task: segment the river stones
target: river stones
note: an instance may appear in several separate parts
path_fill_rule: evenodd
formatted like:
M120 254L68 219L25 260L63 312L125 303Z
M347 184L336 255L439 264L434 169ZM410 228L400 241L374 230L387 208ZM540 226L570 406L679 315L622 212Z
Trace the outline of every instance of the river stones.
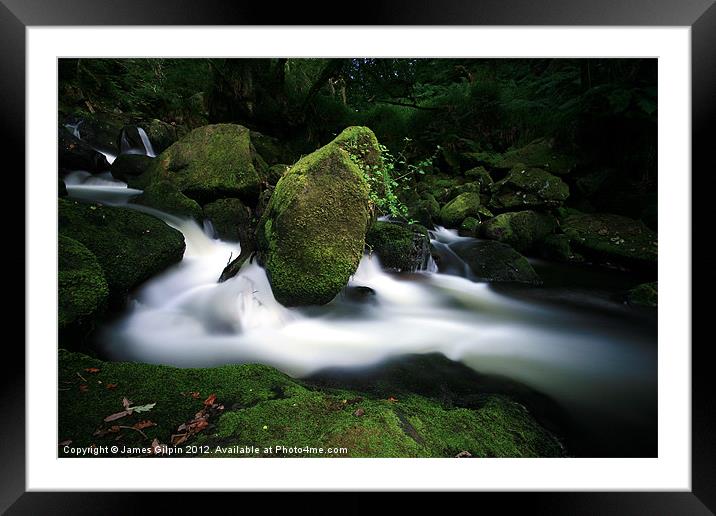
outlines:
M258 195L261 178L256 168L261 161L250 142L250 131L245 127L234 124L217 124L198 127L173 144L158 156L141 181L144 185L161 179L170 181L185 195L195 200L202 205L220 198L237 197L253 205Z
M178 130L176 126L160 120L158 119L150 119L139 124L139 127L144 129L152 145L154 151L158 154L162 152L178 140L179 136Z
M369 251L377 255L384 269L394 271L412 271L422 269L427 265L430 255L430 244L427 230L420 226L414 225L410 226L396 223L381 221L376 221L370 228L366 235L366 246Z
M93 173L103 172L109 170L110 166L105 156L94 149L89 145L76 137L64 126L58 126L58 162L60 171L69 171L82 170Z
M481 204L480 194L476 192L466 192L460 194L445 205L440 212L440 218L444 226L450 228L455 228L459 227L465 218L470 217L480 218L491 217L492 213Z
M646 226L643 222L619 215L599 213L589 214L579 212L575 210L565 210L560 222L562 230L570 239L571 244L583 254L596 261L606 261L631 266L647 265L656 266L658 250L658 243L657 234Z
M561 175L567 174L573 171L578 161L572 156L556 151L552 141L548 139L542 138L533 141L523 147L506 152L500 157L493 162L493 166L497 168L510 169L520 164L525 167L531 168L533 167L542 169L552 174Z
M141 194L131 200L132 203L148 206L169 214L184 218L191 218L200 223L202 222L204 217L202 209L197 202L183 195L173 183L164 180L160 180L149 184Z
M424 193L420 199L408 206L408 218L428 228L432 228L439 219L440 213L440 206L436 199L429 193Z
M630 290L628 294L628 300L630 304L639 305L650 307L657 307L658 303L658 284L656 281L651 283L644 283Z
M491 188L492 192L490 207L499 211L515 209L543 208L552 208L560 206L569 196L569 186L559 178L540 168L519 165L511 169L505 178L493 184Z
M140 154L121 154L115 159L110 168L111 175L118 180L127 182L129 187L147 187L140 178L149 168L152 164L155 158Z
M59 234L73 239L81 243L94 254L105 275L110 293L110 303L122 303L128 292L144 281L182 259L185 248L183 235L160 220L146 214L129 209L82 203L61 198L58 200Z
M328 144L298 161L280 179L258 225L257 240L260 261L266 268L276 299L281 303L289 306L327 303L345 286L349 278L356 270L364 249L365 235L370 216L367 174L380 169L382 165L381 153L376 138L370 129L363 127L350 127Z
M526 258L505 243L488 240L483 241L477 240L455 242L450 247L470 268L474 280L494 282L515 282L537 284L541 283L541 280Z
M204 214L211 222L216 236L223 240L228 240L234 242L240 242L243 246L247 244L247 240L253 237L253 230L251 209L242 203L241 200L234 198L228 198L215 201L204 206Z
M95 318L104 311L109 293L109 288L102 269L94 254L81 243L71 238L61 235L58 238L58 327L61 332L71 330L85 334L93 328Z
M509 244L519 252L528 251L554 231L557 225L556 219L550 215L538 213L530 210L504 213L484 222L480 228L483 236L489 239L496 240Z

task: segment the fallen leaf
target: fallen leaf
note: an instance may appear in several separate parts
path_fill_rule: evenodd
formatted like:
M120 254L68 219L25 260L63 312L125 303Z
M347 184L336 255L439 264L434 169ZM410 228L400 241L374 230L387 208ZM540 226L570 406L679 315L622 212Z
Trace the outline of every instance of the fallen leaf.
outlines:
M189 393L193 399L199 399L200 397L200 393L198 392L191 392Z
M389 396L387 399L388 402L397 402L400 401L396 398L392 396Z
M88 385L86 384L82 384L78 386L80 387L79 388L80 392L84 392L83 393L88 391Z
M468 458L472 457L472 453L471 455L468 451L462 451L456 455L456 458Z
M214 403L216 399L216 395L215 394L211 394L205 401L204 399L204 405L207 406L212 406Z
M95 367L91 367L89 368L85 368L85 371L89 373L96 373L100 372L100 369Z
M140 430L151 427L156 426L158 425L152 421L148 420L143 420L133 425L133 428Z
M125 397L122 399L122 403L126 411L127 408L128 409L132 402Z
M157 403L151 403L145 405L139 406L135 406L129 407L127 410L131 413L138 412L146 412L151 410L156 404Z
M72 442L71 438L66 440L62 441L58 443L58 446L63 446L70 445Z
M106 389L113 390L117 388L118 384L115 384L109 383L105 385Z
M364 415L365 414L365 410L361 408L359 408L354 412L354 416L355 416L359 417Z
M126 410L125 410L108 416L104 418L104 421L107 422L113 421L124 417L132 413L131 412Z

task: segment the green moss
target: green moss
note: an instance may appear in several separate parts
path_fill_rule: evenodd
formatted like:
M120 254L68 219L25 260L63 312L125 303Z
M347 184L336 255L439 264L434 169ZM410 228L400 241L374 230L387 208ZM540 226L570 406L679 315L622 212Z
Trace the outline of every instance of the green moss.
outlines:
M172 264L181 260L185 248L184 239L181 233L152 216L129 209L81 203L60 198L59 203L59 234L71 238L80 242L94 253L106 277L112 301L122 302L128 291Z
M202 401L212 393L224 408L223 414L210 419L208 427L189 442L215 451L216 446L256 446L260 451L247 455L235 451L234 456L452 457L464 450L477 457L526 457L563 455L559 443L535 422L525 409L503 397L490 396L479 409L446 408L426 397L407 395L393 402L346 390L322 390L307 386L269 367L257 365L234 365L202 369L182 369L144 364L109 363L61 350L59 357L59 436L61 441L71 438L73 446L113 445L118 434L122 436L121 445L149 446L154 438L167 444L179 425L192 419L203 406ZM137 404L157 403L151 411L127 416L111 424L102 421L105 416L121 411L123 396ZM141 420L150 420L158 425L142 430L147 437L128 429L104 436L92 436L96 430L115 424L130 426ZM276 446L309 447L346 447L346 453L324 454L308 451L291 454L274 450ZM85 369L95 367L100 371L91 375ZM85 392L81 392L79 384L87 384ZM267 447L274 447L273 453L263 452ZM107 384L116 384L115 389L106 389ZM82 382L77 373L89 381ZM197 399L190 395L199 392ZM215 456L233 456L229 453Z
M146 187L140 195L132 199L133 203L152 207L161 211L180 217L192 218L200 223L203 219L203 214L202 209L197 202L183 195L174 184L168 181L161 180L152 183Z
M542 208L547 207L558 207L569 197L569 186L559 178L542 169L526 167L522 165L518 165L502 180L492 185L491 189L493 193L490 205L495 209L529 208L534 207Z
M451 247L454 252L468 264L475 280L498 282L515 282L539 284L541 280L527 259L505 243L488 240L482 241L476 241L458 242Z
M440 218L444 226L451 228L455 228L459 227L463 220L468 217L473 217L479 219L483 217L489 217L493 215L485 207L481 205L480 194L475 192L466 192L459 195L442 207L440 214Z
M463 221L459 229L463 232L470 234L475 234L479 228L481 224L479 220L473 217L466 217Z
M505 153L501 158L494 161L494 167L508 169L521 164L527 167L534 167L543 169L553 174L562 175L570 172L576 167L576 160L574 157L555 151L552 143L546 139L538 139L521 148L512 150Z
M552 216L529 211L503 213L485 222L481 229L483 235L487 238L507 243L520 252L528 251L556 229L556 219Z
M144 180L150 182L165 179L174 183L181 192L202 204L219 198L236 197L253 201L259 194L260 175L255 168L249 130L242 126L233 124L217 124L200 127L195 129L165 150L156 160L148 172L149 177Z
M595 259L619 262L627 265L642 264L655 264L657 260L658 250L657 234L641 222L623 216L611 214L584 214L573 210L565 213L565 217L561 219L561 226L563 231L570 239L572 244L578 247L580 251Z
M564 234L550 234L543 241L538 244L542 256L547 259L563 262L579 262L583 261L583 257L579 254L574 252L571 247L570 240L568 236Z
M65 236L59 235L58 240L58 322L60 331L72 326L91 328L95 318L103 313L109 292L108 286L101 267L93 253L79 242Z
M332 142L298 161L279 181L258 226L257 239L261 259L266 268L277 300L286 305L323 304L331 300L345 285L357 266L362 255L369 214L368 200L369 190L366 180L359 167L344 148L350 146L350 137L375 140L369 128L348 128ZM371 151L365 151L366 167L378 159Z
M176 126L170 124L157 119L151 119L138 125L145 130L155 152L160 153L162 152L178 140L178 134Z
M489 192L490 187L493 183L492 177L491 177L489 172L482 166L478 166L470 169L465 172L465 177L479 184L481 192Z
M370 228L366 235L366 245L370 251L377 254L384 268L400 271L412 271L424 267L429 255L429 240L427 232L424 228L419 229L415 226L409 226L388 222L376 221Z
M629 291L628 297L628 301L632 304L640 305L650 307L657 307L658 303L658 282L652 282L639 285L633 289Z
M415 187L422 197L428 194L441 203L445 202L451 198L450 195L456 187L464 183L464 179L459 177L447 176L435 174L429 174L422 177Z
M432 195L428 193L424 193L422 197L408 207L408 218L417 222L426 227L433 227L434 223L439 219L440 211L440 205Z
M229 199L220 199L204 206L204 214L211 222L215 231L217 236L221 239L245 243L248 235L252 231L251 214L251 210L238 199L227 198Z

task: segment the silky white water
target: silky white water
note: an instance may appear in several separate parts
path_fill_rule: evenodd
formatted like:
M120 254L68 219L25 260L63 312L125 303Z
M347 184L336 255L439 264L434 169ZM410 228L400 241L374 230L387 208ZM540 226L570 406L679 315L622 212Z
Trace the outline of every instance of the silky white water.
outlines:
M127 202L136 193L111 177L77 174L66 177L70 197L130 207L159 217L183 233L187 245L183 260L145 283L136 291L125 314L98 334L103 353L112 359L192 367L255 362L273 366L293 376L306 376L326 368L371 366L400 355L439 352L482 373L503 376L522 383L551 397L581 420L640 425L653 417L656 380L656 351L648 336L612 324L609 320L542 303L527 302L495 292L489 284L473 282L460 273L467 267L450 249L451 243L465 240L453 231L438 227L431 233L434 249L441 253L441 265L451 269L447 275L432 262L428 270L400 276L384 273L377 257L364 256L348 287L367 287L374 292L360 299L343 292L324 307L286 308L275 300L264 268L247 261L237 276L222 283L216 282L226 264L240 253L240 243L217 240L191 220L184 220Z

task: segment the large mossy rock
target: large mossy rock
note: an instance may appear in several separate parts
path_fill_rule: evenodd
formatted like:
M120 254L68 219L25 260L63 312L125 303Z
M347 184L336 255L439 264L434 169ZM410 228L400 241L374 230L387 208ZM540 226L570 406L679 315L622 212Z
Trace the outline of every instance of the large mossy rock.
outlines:
M540 278L526 258L505 243L487 240L486 241L472 240L471 241L457 242L450 247L469 266L475 279L480 281L497 282L515 282L537 284L542 283Z
M465 182L464 178L459 177L435 174L429 174L420 177L420 181L416 184L416 189L421 196L428 194L435 198L438 202L443 203L451 199L451 195L455 187L461 185Z
M155 158L140 154L121 154L115 159L110 168L111 175L118 180L127 182L129 187L134 187L138 186L138 178L146 172L154 162ZM142 187L146 187L146 184L141 184Z
M203 214L202 209L197 202L181 193L173 183L165 180L161 180L152 183L145 188L141 194L131 200L132 203L151 207L169 214L184 218L191 218L198 222L203 221Z
M366 235L366 246L379 257L382 266L386 269L396 271L412 271L421 269L426 266L430 256L430 243L427 230L419 226L409 226L392 222L376 221L370 228Z
M65 122L77 124L79 122L77 127L81 139L92 147L104 150L115 155L119 155L119 149L117 146L117 140L122 128L127 122L127 117L125 114L100 111L93 113L84 112L80 117L72 117Z
M149 169L136 186L141 187L152 182L163 179L174 183L182 193L203 205L219 198L237 197L254 203L258 195L261 178L255 167L256 154L252 149L249 130L243 126L232 124L217 124L197 128L173 144L158 156Z
M81 203L60 198L59 203L59 235L77 240L89 249L96 257L105 275L110 291L110 301L121 303L129 291L154 275L182 259L185 248L183 235L160 220L149 215L129 209Z
M519 165L511 170L505 178L493 184L491 188L492 192L490 207L497 210L559 207L569 197L569 186L559 178L540 168L532 168Z
M408 205L408 218L414 220L418 223L428 228L432 228L436 222L438 222L440 214L440 206L436 199L431 194L425 193L421 198Z
M484 222L481 226L482 235L487 238L509 244L519 252L524 252L532 249L554 231L557 225L556 219L550 215L538 213L530 210L504 213Z
M326 304L345 286L356 269L363 252L369 216L369 188L363 170L381 164L380 148L372 131L364 127L352 127L345 130L332 142L303 158L291 167L277 184L257 228L257 240L260 260L266 268L276 299L284 305Z
M242 246L247 244L247 239L252 238L253 230L251 209L242 203L240 199L228 198L226 199L220 199L204 206L204 214L211 222L216 236L223 240L228 240L234 242L240 242Z
M59 441L71 440L73 447L114 445L119 435L123 446L148 449L155 438L160 444L171 445L171 437L205 408L204 400L215 397L214 406L208 409L208 425L189 438L186 445L207 446L213 457L409 457L454 457L466 451L471 457L558 457L564 454L561 444L536 421L524 407L503 396L486 395L479 405L469 408L444 405L436 399L407 393L396 399L343 389L317 388L290 377L268 366L249 364L196 369L134 363L105 362L81 354L59 350L59 382L67 387L59 391ZM105 424L104 417L122 411L122 398L130 399L134 405L154 404L148 413L135 413ZM97 370L83 390L76 371ZM110 428L116 426L130 427L147 418L156 424L138 432L130 428ZM325 454L327 448L344 448L343 453ZM282 447L301 448L291 454ZM60 456L67 456L61 445ZM116 385L110 391L105 385Z
M92 329L95 319L102 314L105 308L109 293L109 289L103 271L94 254L81 243L71 238L62 235L58 236L58 327L61 332L69 329L76 330L85 334Z
M497 168L510 169L520 164L526 167L533 167L543 169L553 174L560 175L568 174L573 171L577 163L575 158L566 154L556 151L553 144L550 140L542 138L531 142L523 147L509 151L503 154L501 158L497 159L493 162L493 166Z
M538 243L538 250L540 255L545 259L561 262L582 262L584 259L580 254L573 251L569 237L564 234L550 234Z
M458 228L467 216L479 219L493 215L482 205L481 201L480 194L476 192L466 192L460 194L441 208L440 215L440 220L445 227L452 228Z
M569 237L572 244L582 253L594 260L618 263L629 266L638 265L655 265L657 261L658 249L658 243L657 234L640 221L618 215L598 213L591 214L581 213L574 210L564 210L561 225L563 232Z
M82 170L93 173L101 172L109 170L110 166L105 156L97 151L88 144L74 136L68 129L63 126L58 126L58 162L60 171L69 171Z

